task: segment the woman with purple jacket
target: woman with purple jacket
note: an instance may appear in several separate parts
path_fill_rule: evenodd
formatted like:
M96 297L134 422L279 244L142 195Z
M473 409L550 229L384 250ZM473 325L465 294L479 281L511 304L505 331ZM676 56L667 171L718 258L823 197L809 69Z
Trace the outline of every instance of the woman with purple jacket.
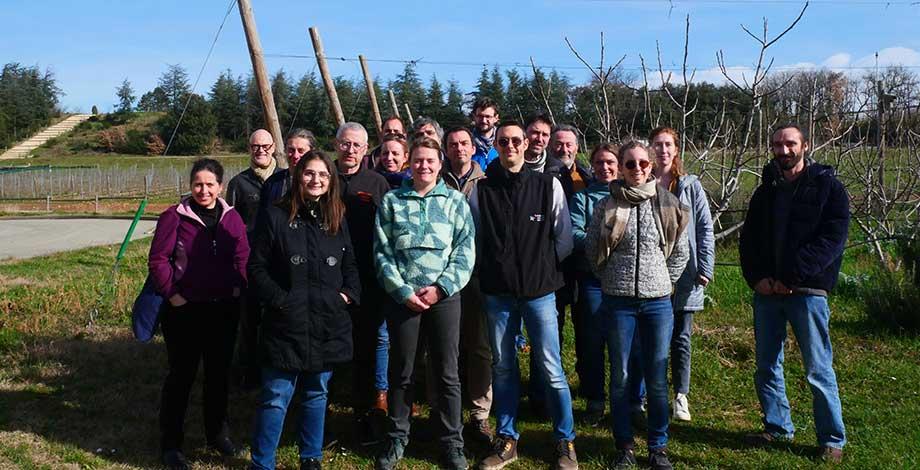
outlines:
M190 391L196 378L199 362L204 361L204 417L207 446L224 456L233 456L239 451L230 439L227 421L229 372L239 317L239 295L246 282L246 268L249 252L245 226L239 214L219 196L222 190L223 168L216 160L204 158L193 163L190 179L191 196L164 211L159 217L148 260L149 273L157 291L165 300L159 316L167 351L169 370L163 386L159 420L160 424L162 461L168 469L188 469L189 465L181 451L183 439L183 428Z

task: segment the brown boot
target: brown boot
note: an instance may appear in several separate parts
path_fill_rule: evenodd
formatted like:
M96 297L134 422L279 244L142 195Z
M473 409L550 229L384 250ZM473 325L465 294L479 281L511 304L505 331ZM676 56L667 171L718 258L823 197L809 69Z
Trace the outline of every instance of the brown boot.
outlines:
M377 390L375 402L371 410L380 410L385 416L388 412L387 390Z
M555 470L578 470L578 464L573 442L564 439L557 442L556 453L557 462L555 466Z
M517 447L518 441L508 436L498 435L493 442L492 448L489 454L480 464L480 470L498 470L517 460Z

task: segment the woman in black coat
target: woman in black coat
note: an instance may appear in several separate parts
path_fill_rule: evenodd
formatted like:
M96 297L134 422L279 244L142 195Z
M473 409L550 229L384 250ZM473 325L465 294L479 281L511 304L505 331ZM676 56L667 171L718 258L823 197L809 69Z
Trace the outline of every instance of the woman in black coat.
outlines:
M260 351L262 365L262 388L252 444L252 469L275 469L275 453L280 437L287 408L297 386L301 387L301 413L299 437L301 468L320 468L326 403L333 365L351 360L352 354L351 322L345 306L360 300L360 282L346 223L335 166L321 151L311 151L302 157L293 170L292 188L278 203L267 208L265 216L259 219L249 264L251 285L266 307L261 324Z

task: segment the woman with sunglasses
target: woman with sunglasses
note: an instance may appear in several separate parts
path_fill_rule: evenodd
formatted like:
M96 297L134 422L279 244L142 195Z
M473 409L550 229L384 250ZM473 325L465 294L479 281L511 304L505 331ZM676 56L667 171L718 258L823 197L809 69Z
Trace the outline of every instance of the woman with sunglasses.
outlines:
M359 275L344 215L345 207L340 197L339 180L334 163L321 151L309 151L294 167L290 189L278 203L268 207L258 222L249 269L252 288L266 307L260 327L260 348L262 388L256 413L251 455L253 469L275 469L275 452L283 429L286 411L296 389L300 387L299 455L302 469L321 469L324 424L329 383L333 366L350 360L353 354L352 327L347 305L360 300Z
M655 174L659 187L674 194L691 212L687 227L689 247L689 262L676 284L672 299L674 311L674 326L671 343L671 378L675 395L673 406L673 418L680 421L691 421L687 396L689 392L692 320L694 312L702 311L704 306L704 289L713 278L715 257L713 225L706 195L698 177L685 173L680 155L679 138L675 130L668 127L660 127L653 130L650 136L651 145L656 159Z
M660 189L652 175L653 169L647 145L634 140L625 143L618 149L620 180L610 183L610 195L596 204L585 240L585 248L588 261L601 283L602 299L601 315L608 344L611 375L611 407L613 418L613 432L618 452L614 468L625 468L636 465L632 427L627 396L628 362L634 338L638 338L648 398L648 432L649 462L652 469L671 469L666 452L669 421L667 375L666 367L674 318L670 296L673 286L683 271L689 255L686 228L690 211L670 192Z

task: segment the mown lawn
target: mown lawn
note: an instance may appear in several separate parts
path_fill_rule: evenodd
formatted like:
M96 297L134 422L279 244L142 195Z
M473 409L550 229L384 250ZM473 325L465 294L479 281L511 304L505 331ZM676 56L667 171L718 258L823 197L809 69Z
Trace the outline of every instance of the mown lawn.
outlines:
M148 241L133 244L120 270L115 290L104 290L117 247L102 247L24 261L0 263L0 468L156 468L158 464L157 412L159 391L165 371L165 354L161 339L147 345L132 341L127 310L144 277ZM693 423L672 425L671 454L677 468L810 468L817 465L811 399L793 338L787 344L787 386L798 431L795 444L769 449L751 448L744 443L743 434L760 429L759 407L753 390L754 350L749 291L735 266L719 266L706 312L697 316L694 340L691 404ZM832 334L849 442L844 468L920 468L920 361L920 337L893 333L867 317L859 299L868 294L856 283L844 283L832 299ZM326 452L327 469L371 468L373 450L361 447L355 439L350 411L347 407L350 382L344 370L336 376L330 426L339 443ZM522 407L521 460L510 468L546 468L553 454L549 423L529 417L525 400ZM614 453L609 430L579 426L576 444L582 468L606 468ZM245 467L246 460L224 462L204 451L199 391L195 390L188 420L186 451L199 468ZM437 464L438 447L426 429L426 420L419 420L404 468L431 468ZM237 391L232 398L233 433L240 443L248 440L255 396ZM289 430L283 438L280 461L283 468L297 468L295 434ZM564 357L573 390L577 390L571 330L567 331ZM856 253L848 253L843 272L851 274L869 269L869 262ZM720 261L732 262L734 248L720 248ZM576 419L584 408L584 400L575 400ZM640 464L646 451L640 446Z

